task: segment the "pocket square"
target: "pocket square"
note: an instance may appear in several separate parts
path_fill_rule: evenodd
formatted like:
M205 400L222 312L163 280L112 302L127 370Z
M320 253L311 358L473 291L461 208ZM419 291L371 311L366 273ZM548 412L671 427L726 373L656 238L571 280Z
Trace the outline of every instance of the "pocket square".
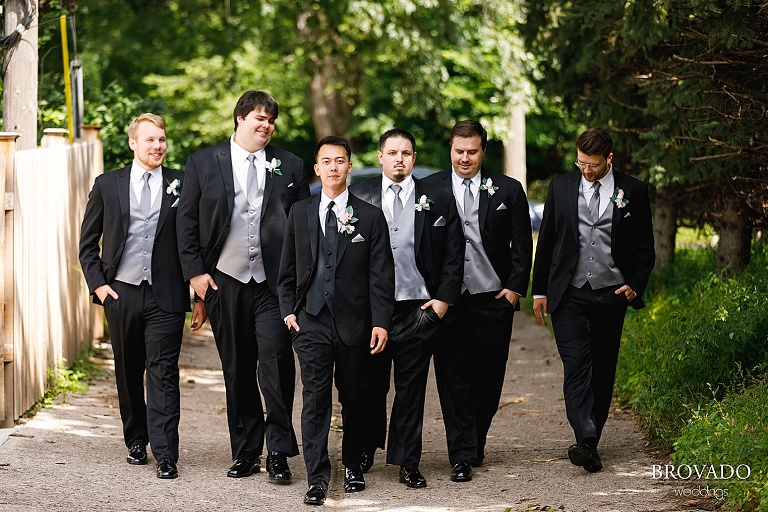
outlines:
M502 203L497 207L496 211L500 211L507 210L506 204Z
M626 218L630 217L631 213L629 212L627 212L626 215L625 214L623 218Z
M180 199L181 198L177 198L171 206L172 208L174 207L178 207L178 206Z
M446 219L442 216L441 216L434 222L433 227L441 227L446 225Z
M289 188L294 187L294 183L292 181L288 186L287 184L287 188Z
M365 241L365 239L361 234L357 234L351 241L352 243L363 242Z

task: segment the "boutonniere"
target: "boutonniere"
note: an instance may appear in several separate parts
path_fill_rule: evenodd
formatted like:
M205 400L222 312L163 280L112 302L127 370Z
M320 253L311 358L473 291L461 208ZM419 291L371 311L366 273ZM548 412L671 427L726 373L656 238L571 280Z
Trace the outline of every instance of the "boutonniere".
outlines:
M435 203L425 195L422 195L415 204L415 210L419 212L425 210L429 211L431 207L430 205Z
M282 175L280 169L281 161L280 159L272 158L272 160L266 164L266 170L271 174Z
M354 232L355 228L352 224L356 223L359 220L354 216L354 212L352 206L347 206L343 212L337 219L338 223L340 224L339 231L346 236Z
M629 202L629 200L624 198L624 191L616 186L613 197L611 195L610 201L614 202L618 208L622 208L626 206Z
M182 186L181 180L177 179L172 180L174 181L169 182L166 180L167 185L166 190L166 195L172 195L176 197L180 196L181 188L181 184Z
M494 186L491 178L483 178L479 190L486 190L488 193L489 198L496 193L495 192L500 188L498 186Z

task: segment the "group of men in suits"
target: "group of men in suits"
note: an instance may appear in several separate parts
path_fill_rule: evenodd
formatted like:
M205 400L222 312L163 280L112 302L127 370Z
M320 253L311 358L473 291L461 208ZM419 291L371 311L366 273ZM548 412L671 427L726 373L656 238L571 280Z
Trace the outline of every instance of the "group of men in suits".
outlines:
M135 155L131 166L98 177L89 197L81 234L80 261L94 301L104 306L115 355L115 371L129 464L146 464L148 443L156 459L158 478L177 477L179 404L178 362L185 312L189 310L189 285L194 293L193 330L209 318L223 368L232 459L227 475L237 479L259 471L266 438L268 477L278 484L292 481L287 459L299 453L292 422L296 354L303 386L302 445L309 484L303 502L316 506L325 502L331 468L327 449L334 379L342 407L344 491L357 492L365 488L364 474L373 466L375 449L387 447L386 462L399 467L398 481L413 489L428 485L419 468L427 376L432 356L446 431L451 481L470 482L473 468L484 463L488 432L501 398L514 312L527 292L532 263L532 236L526 196L520 182L482 167L488 134L477 121L460 121L450 132L451 168L419 181L412 174L417 145L410 132L393 128L380 137L378 155L383 174L347 188L347 175L352 171L350 142L339 136L324 137L316 146L314 170L323 185L320 195L310 197L303 160L270 144L279 105L269 94L250 90L240 97L233 113L235 131L229 141L192 153L182 174L161 166L166 153L164 121L158 115L142 114L129 127L129 144ZM577 143L578 171L551 181L534 266L534 310L541 323L549 312L565 371L564 386L567 414L577 441L568 451L571 462L593 472L602 467L596 446L608 413L624 312L628 303L638 308L654 259L647 188L637 180L612 172L610 135L598 129L585 132ZM388 422L387 399L393 367L395 396ZM587 186L597 181L615 194ZM146 404L142 380L146 370Z

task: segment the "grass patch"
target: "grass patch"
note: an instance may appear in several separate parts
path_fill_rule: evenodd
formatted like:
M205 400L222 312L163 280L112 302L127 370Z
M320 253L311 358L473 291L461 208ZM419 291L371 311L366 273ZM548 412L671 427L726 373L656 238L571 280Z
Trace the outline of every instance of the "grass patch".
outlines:
M85 393L88 389L87 382L91 380L98 375L100 370L91 358L92 353L89 351L74 361L71 367L67 367L65 359L58 364L56 369L47 369L48 379L44 395L26 412L21 416L28 419L34 417L42 408L52 406L60 396L65 404L67 395L75 393Z

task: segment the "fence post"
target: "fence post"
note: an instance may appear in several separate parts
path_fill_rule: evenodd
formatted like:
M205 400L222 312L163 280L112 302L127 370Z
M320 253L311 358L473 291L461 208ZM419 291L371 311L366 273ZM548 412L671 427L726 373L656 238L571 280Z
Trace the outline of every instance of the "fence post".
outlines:
M13 337L14 327L13 320L14 316L13 267L13 253L14 159L19 133L11 132L0 132L0 197L3 201L4 207L4 217L0 224L0 385L0 427L13 427L14 417L13 411L14 383L13 367L14 343Z
M68 136L69 132L67 129L57 128L47 128L43 130L44 136L41 138L40 147L43 148L55 147L69 144Z

